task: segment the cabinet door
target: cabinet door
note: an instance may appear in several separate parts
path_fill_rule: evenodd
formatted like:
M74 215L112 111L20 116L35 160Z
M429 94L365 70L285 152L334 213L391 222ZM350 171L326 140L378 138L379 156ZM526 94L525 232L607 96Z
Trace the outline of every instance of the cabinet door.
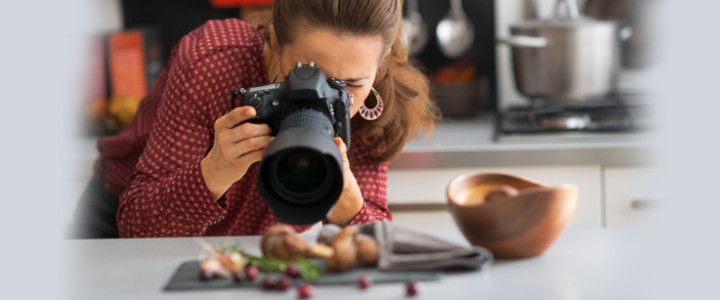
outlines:
M648 168L605 168L604 173L604 189L605 193L604 197L606 226L611 227L616 227L639 226L649 221L649 211L656 203L657 197L652 190L653 174L652 170Z
M72 153L67 159L68 163L71 167L68 172L67 176L63 178L66 189L66 194L63 198L64 201L60 213L60 221L63 227L73 221L74 213L79 204L79 200L93 175L94 169L94 164L98 156L96 145L97 138L93 137L83 137L74 140L74 147Z
M451 179L462 174L478 172L501 172L530 179L546 185L552 186L564 183L572 183L577 185L579 189L579 201L574 215L568 227L602 227L601 182L601 171L600 166L575 166L571 167L544 167L522 168L469 168L447 169L397 170L390 170L388 174L388 202L393 205L406 204L413 204L446 203L445 189Z

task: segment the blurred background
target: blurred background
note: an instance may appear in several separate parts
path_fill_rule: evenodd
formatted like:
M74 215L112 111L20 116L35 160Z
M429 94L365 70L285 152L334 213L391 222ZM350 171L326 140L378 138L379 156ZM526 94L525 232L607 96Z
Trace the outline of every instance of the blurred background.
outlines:
M549 185L572 181L581 187L580 203L570 227L648 227L648 239L658 240L659 251L674 253L673 261L663 263L663 272L689 275L669 286L679 295L699 295L711 285L711 272L719 244L710 232L717 227L718 198L715 191L720 145L715 133L718 105L716 93L719 43L705 33L717 27L719 5L707 2L656 0L634 1L578 1L578 13L599 20L616 20L620 29L630 25L633 34L617 41L619 68L603 71L613 75L604 97L560 99L522 89L518 82L529 83L534 66L525 50L542 57L541 49L522 49L498 40L510 38L528 28L525 21L554 19L555 1L491 0L459 0L469 25L454 26L473 35L451 35L449 45L468 44L460 49L443 49L441 23L453 11L451 1L418 0L408 13L408 24L425 24L407 41L416 48L414 55L432 79L435 96L445 116L430 139L414 140L390 167L388 197L398 223L455 228L447 214L443 189L451 177L470 171L500 171L531 178ZM97 137L117 132L132 117L135 108L180 36L211 18L247 17L249 11L268 9L266 4L199 0L158 1L116 0L71 0L3 3L0 16L3 41L1 78L5 92L3 115L3 187L7 191L2 212L3 232L11 246L3 250L3 257L43 256L49 274L62 274L58 263L62 250L56 244L91 173ZM62 287L48 279L46 290L19 284L5 293L24 295L31 291L51 297ZM38 276L21 261L13 261L9 267L18 272L4 274L4 279ZM529 23L537 25L521 35L542 36L543 23ZM410 20L410 12L416 12L422 19ZM540 84L549 78L534 74ZM133 66L119 71L118 65Z
M657 131L653 118L658 102L651 78L658 66L657 45L662 36L657 28L662 0L594 0L576 1L534 0L481 0L451 1L409 0L404 3L405 35L413 60L422 67L431 80L434 98L443 115L432 136L411 142L389 169L388 199L397 221L417 226L440 226L455 231L455 226L447 211L444 189L451 178L464 173L495 171L520 175L551 185L569 182L580 186L581 200L571 226L582 227L632 226L642 220L657 199L652 186L654 136ZM95 143L98 137L116 133L132 119L139 103L163 67L173 47L183 35L210 19L239 18L255 24L265 24L273 1L255 0L179 0L170 2L162 0L105 0L91 2L90 36L79 68L83 84L83 94L74 105L80 114L78 141L72 155L79 166L75 191L78 196L90 176L96 156ZM544 41L547 45L540 47L517 43L524 38ZM71 200L63 209L65 218L71 217L74 204Z
M414 56L431 78L438 105L447 119L471 118L482 112L493 111L503 112L537 102L563 102L558 100L596 100L591 98L618 96L635 99L638 94L647 94L649 89L645 74L652 70L656 54L655 49L658 0L611 1L605 0L574 1L582 18L574 21L556 15L565 11L555 0L467 1L434 1L410 0L405 3L405 23L408 43ZM93 4L93 25L89 29L93 34L84 73L87 79L84 113L88 133L99 135L116 133L131 119L137 104L162 68L173 46L182 36L210 19L240 18L253 23L265 23L262 12L269 12L272 1L254 0L222 1L179 0L168 5L167 1L107 0ZM568 41L584 38L588 48L599 43L606 43L592 53L588 49L549 47L545 51L517 46L496 44L496 39L511 38L511 28L520 28L534 22L539 26L532 35L539 35L538 28L565 22L565 27L575 29L577 36L567 37ZM618 68L604 69L581 62L562 62L551 56L574 51L587 60L608 61L612 66L618 61ZM612 78L612 83L587 83L559 90L558 83L570 84L563 76ZM538 62L528 62L528 56L543 55L547 65L566 63L571 66L563 70L552 70L542 74L535 74ZM599 30L616 25L617 35L628 35L614 41L600 40L608 36L593 36L592 30ZM547 86L545 91L527 90L531 84ZM517 133L519 125L510 124L505 133ZM583 107L592 101L573 101ZM592 17L596 24L585 22ZM547 74L554 78L541 78Z

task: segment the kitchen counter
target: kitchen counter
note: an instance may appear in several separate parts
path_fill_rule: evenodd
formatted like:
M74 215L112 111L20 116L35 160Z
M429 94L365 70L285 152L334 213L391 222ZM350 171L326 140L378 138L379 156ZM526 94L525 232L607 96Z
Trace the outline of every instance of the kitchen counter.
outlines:
M536 137L520 138L504 141L495 141L495 115L491 113L483 113L471 119L443 120L437 122L431 138L423 136L408 143L397 159L389 165L393 169L492 167L568 166L573 165L634 166L649 165L651 159L648 155L648 150L652 148L652 135L648 133L636 134L591 134L574 138L554 138ZM90 166L97 156L96 137L78 138L74 153L75 160L84 166Z
M443 168L539 166L599 165L608 166L636 166L649 164L651 158L647 154L652 147L652 133L590 134L558 137L532 136L525 138L512 138L500 141L495 141L495 114L485 113L470 119L444 120L437 122L431 138L422 137L408 143L398 158L389 165L393 169Z
M664 273L653 271L653 258L662 256L656 251L650 251L642 230L606 229L568 229L544 255L529 259L496 261L490 268L479 272L443 274L441 281L423 282L424 289L416 299L618 299L655 299L659 296L657 287L650 289ZM285 292L268 292L253 288L176 292L166 292L162 290L181 262L197 258L200 248L192 238L161 238L156 239L72 240L63 241L68 273L64 274L67 299L197 299L297 299L296 289ZM314 299L404 299L404 285L400 283L377 284L364 292L352 285L315 286ZM240 242L248 252L258 253L260 236L204 238L212 244ZM434 233L448 240L467 244L458 231ZM312 240L313 236L304 235L305 239Z
M408 143L398 158L390 164L390 171L388 175L388 197L391 208L401 220L409 222L414 226L439 226L448 230L455 227L446 214L444 189L447 182L457 175L469 172L488 171L504 172L526 177L547 184L576 183L581 190L578 212L571 226L598 227L603 226L606 215L618 215L618 213L606 212L604 195L614 195L613 191L606 191L605 181L616 182L603 173L611 167L643 167L648 165L653 146L650 134L617 134L593 135L577 139L544 139L538 138L495 141L494 136L495 114L485 113L470 119L454 120L444 120L437 122L431 141L426 138L421 138ZM73 154L80 166L75 195L79 195L91 175L92 163L96 157L95 138L82 138ZM636 198L649 197L639 191L620 200L629 202ZM75 203L69 203L63 216L71 216ZM433 214L432 222L427 222L428 214ZM416 214L421 210L428 211L422 214ZM401 216L400 211L410 212ZM626 181L627 177L622 177L622 182Z

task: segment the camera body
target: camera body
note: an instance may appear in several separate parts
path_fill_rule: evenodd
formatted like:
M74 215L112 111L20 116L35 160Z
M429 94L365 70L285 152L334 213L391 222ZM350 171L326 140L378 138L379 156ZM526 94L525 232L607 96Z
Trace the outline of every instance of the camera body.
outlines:
M265 150L259 169L257 180L257 190L279 221L291 224L311 224L326 218L342 192L343 182L343 160L332 138L339 137L350 147L350 96L346 89L346 84L340 79L328 77L312 63L308 65L299 65L288 73L284 82L262 85L233 91L233 105L237 95L242 95L240 106L253 106L258 114L247 122L269 125L275 137Z
M284 82L274 83L251 87L242 93L241 106L253 106L257 112L256 116L248 121L257 124L266 124L271 128L273 136L277 134L283 120L290 114L300 109L313 109L323 113L331 122L333 130L327 129L328 134L341 137L345 144L350 148L350 129L349 94L346 89L346 83L338 78L328 78L323 71L316 67L313 62L308 65L299 64L289 73Z

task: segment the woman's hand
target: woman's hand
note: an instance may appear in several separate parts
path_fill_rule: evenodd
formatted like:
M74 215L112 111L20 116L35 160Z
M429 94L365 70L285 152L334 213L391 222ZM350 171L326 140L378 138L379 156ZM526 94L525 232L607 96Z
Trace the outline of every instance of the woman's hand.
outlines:
M347 147L340 137L336 137L334 140L335 144L337 145L343 160L343 181L344 183L343 190L337 202L333 208L327 219L331 223L342 226L347 225L358 213L362 209L364 201L357 181L350 169L350 165L347 155Z
M249 106L236 108L216 120L214 125L215 135L213 146L201 163L201 169L204 180L214 199L218 200L232 184L242 178L253 163L260 161L266 148L272 139L270 126L263 124L241 123L255 116L256 112L254 108Z

